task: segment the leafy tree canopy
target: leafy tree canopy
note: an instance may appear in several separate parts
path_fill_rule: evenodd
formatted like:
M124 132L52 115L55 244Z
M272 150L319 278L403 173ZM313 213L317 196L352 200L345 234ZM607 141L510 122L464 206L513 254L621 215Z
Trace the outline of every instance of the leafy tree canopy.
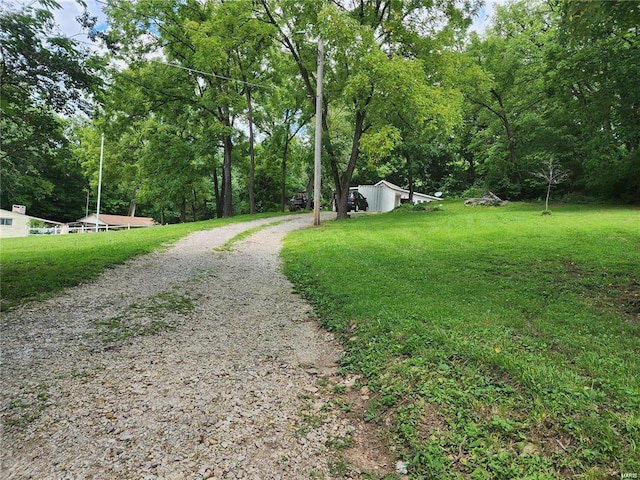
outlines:
M77 179L78 169L70 163L67 137L59 115L69 116L88 108L87 99L102 86L99 74L104 64L102 59L82 48L79 42L58 32L53 19L52 10L60 7L54 0L43 0L36 4L14 10L4 3L0 4L0 110L2 114L0 124L3 134L0 154L2 182L0 202L9 208L11 203L23 203L28 206L39 205L54 201L54 190L64 197L65 180L69 175ZM66 175L58 175L62 163L72 170ZM45 215L47 208L31 213ZM73 181L68 187L73 191L77 186Z

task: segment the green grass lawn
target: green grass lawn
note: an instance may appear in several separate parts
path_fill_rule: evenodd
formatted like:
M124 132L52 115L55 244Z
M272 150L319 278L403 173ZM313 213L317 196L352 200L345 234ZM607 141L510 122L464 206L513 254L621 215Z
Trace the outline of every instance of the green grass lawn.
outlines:
M281 213L264 214L239 216L228 219L219 219L207 221L101 233L97 234L43 235L20 238L1 239L0 264L1 309L5 310L24 302L44 298L63 289L94 279L107 267L121 263L130 258L156 250L170 244L194 231L208 229L232 223L282 215Z
M295 232L287 238L283 254L287 274L314 305L324 326L341 334L347 348L341 369L359 374L372 393L366 407L365 420L379 424L401 457L408 462L411 478L533 479L554 478L620 478L624 473L640 475L640 209L584 206L554 207L552 216L542 216L543 205L513 204L497 208L463 207L461 202L444 202L442 211L389 213L324 224L322 228Z

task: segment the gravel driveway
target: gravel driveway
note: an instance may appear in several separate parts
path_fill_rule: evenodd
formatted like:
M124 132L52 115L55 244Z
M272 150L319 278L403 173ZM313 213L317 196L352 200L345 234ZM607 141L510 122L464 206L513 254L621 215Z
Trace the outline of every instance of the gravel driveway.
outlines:
M362 437L362 426L342 411L331 392L334 382L354 382L334 376L340 350L330 334L317 330L308 305L292 291L292 286L279 271L279 250L285 233L312 224L309 214L243 223L195 233L165 251L143 256L106 271L96 282L67 290L63 295L1 314L1 477L5 479L178 479L225 478L270 479L358 478L360 469L345 461L341 447ZM242 231L261 225L266 227L227 250L214 250ZM365 459L364 464L377 469L376 459ZM367 456L368 448L361 447L359 457Z

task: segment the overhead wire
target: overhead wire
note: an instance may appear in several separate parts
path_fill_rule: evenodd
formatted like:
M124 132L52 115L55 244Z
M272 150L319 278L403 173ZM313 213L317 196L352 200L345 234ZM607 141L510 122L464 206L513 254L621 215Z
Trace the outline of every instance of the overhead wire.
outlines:
M149 61L173 67L202 75L209 76L220 79L227 80L246 85L255 87L273 89L273 86L264 85L232 78L233 77L228 77L187 67L177 64L168 62L164 62L156 59L151 59Z

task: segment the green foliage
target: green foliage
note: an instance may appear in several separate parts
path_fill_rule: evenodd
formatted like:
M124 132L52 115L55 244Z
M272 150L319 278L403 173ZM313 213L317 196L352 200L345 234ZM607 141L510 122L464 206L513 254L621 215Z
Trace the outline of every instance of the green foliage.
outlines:
M468 163L469 181L481 180L502 198L540 198L543 194L539 186L528 180L529 172L536 169L536 159L554 156L562 168L573 173L564 187L566 191L633 202L638 200L638 151L640 132L636 106L640 100L640 90L633 80L640 75L638 57L637 11L630 2L593 2L581 1L544 2L536 0L520 0L498 8L491 26L483 37L473 36L466 51L461 86L469 103L465 108L466 122L462 132L460 153Z
M362 135L361 147L362 151L368 155L368 157L375 161L379 159L383 159L389 156L400 143L402 138L399 130L391 125L386 125L374 133Z
M640 142L637 10L628 2L609 2L520 0L499 6L485 34L464 35L480 2L459 0L359 2L269 1L244 2L143 0L125 0L105 6L109 29L91 37L104 40L112 56L128 68L109 72L104 92L100 92L102 60L83 50L78 42L56 35L49 2L15 11L2 9L0 20L3 49L1 119L3 135L0 202L26 204L31 214L63 220L78 219L88 195L90 206L95 204L100 134L107 135L103 205L112 214L134 210L168 223L231 215L238 212L283 209L292 191L307 188L312 162L312 135L308 127L315 114L317 39L322 38L326 53L322 109L323 203L338 193L338 217L345 217L346 190L355 183L372 183L383 178L414 191L460 193L477 183L506 199L541 199L546 190L530 177L542 158L554 157L562 168L573 173L556 194L577 194L632 202L640 200ZM61 121L56 114L73 112L82 96L95 95L101 106L88 127ZM91 28L95 20L84 14L82 28Z
M541 218L541 204L510 204L499 210L464 209L461 202L449 202L439 215L391 214L371 216L295 233L286 238L284 254L286 274L313 303L322 325L342 335L346 350L340 369L363 375L372 393L365 418L378 423L383 417L399 454L409 465L409 473L416 478L565 478L570 476L601 477L639 470L640 360L636 354L640 347L637 272L640 238L638 209L567 205L555 207L553 217Z
M443 210L443 206L441 203L427 202L422 203L404 203L397 207L392 211L396 212L435 212Z
M487 189L483 187L477 186L471 186L461 193L461 197L464 198L479 198L485 195L487 191Z
M100 86L101 60L82 48L80 43L57 33L51 10L57 4L44 2L34 8L33 3L16 11L3 4L0 8L0 43L2 47L0 94L0 128L3 136L0 152L0 173L2 180L0 203L6 208L13 203L26 204L31 214L62 220L69 220L83 203L83 181L78 163L71 157L64 122L59 119L60 114L70 115L83 108L81 98L96 93Z
M374 161L388 157L401 136L407 140L415 129L427 131L439 130L448 131L459 119L460 95L452 88L443 72L454 70L442 59L448 56L443 52L456 42L455 32L469 23L467 16L475 6L475 2L458 3L436 2L391 2L383 4L340 2L262 2L267 15L278 31L280 40L295 60L309 100L315 97L313 73L317 55L303 35L287 34L308 29L308 25L315 25L312 34L322 37L330 61L326 62L324 79L325 91L322 115L323 145L337 196L338 218L346 217L346 193L357 167L363 159L361 148Z

